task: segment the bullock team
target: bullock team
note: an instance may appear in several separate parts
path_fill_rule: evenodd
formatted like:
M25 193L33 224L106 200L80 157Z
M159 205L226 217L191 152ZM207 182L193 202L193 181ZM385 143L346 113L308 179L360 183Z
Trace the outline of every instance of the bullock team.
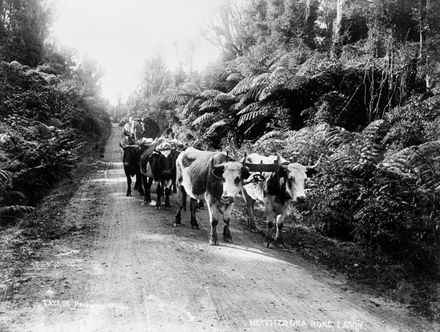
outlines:
M236 196L241 193L246 202L249 226L255 231L254 206L257 200L264 204L267 220L266 240L268 248L271 241L283 245L282 232L285 217L291 202L300 202L305 200L304 182L307 177L317 166L320 160L313 166L305 166L287 161L280 156L264 156L254 153L246 156L240 161L232 160L227 154L220 152L203 151L190 147L184 149L184 145L174 140L144 138L131 144L120 144L123 150L123 163L127 181L127 196L131 195L132 176L136 177L135 187L144 198L144 204L151 203L151 187L154 181L156 188L156 200L155 209L160 209L164 195L164 207L170 208L170 196L173 191L178 193L178 206L174 226L181 226L182 209L186 210L186 203L188 195L190 200L190 223L192 228L199 228L196 216L198 202L205 202L208 209L211 227L209 241L211 245L218 245L217 228L219 220L223 219L223 241L233 242L229 226L231 214ZM275 227L275 236L272 240L272 228Z

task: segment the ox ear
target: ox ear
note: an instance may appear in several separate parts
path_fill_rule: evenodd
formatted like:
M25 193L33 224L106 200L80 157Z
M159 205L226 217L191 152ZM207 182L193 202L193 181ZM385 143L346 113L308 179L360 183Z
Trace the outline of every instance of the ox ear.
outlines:
M215 165L214 167L213 165L213 169L212 172L213 176L217 178L221 178L224 172L225 167L223 166L225 165Z
M246 179L250 177L250 172L248 167L244 166L243 166L241 170L241 175L242 179Z
M316 174L317 172L317 170L315 169L311 169L307 168L306 171L307 178L308 177L310 177Z

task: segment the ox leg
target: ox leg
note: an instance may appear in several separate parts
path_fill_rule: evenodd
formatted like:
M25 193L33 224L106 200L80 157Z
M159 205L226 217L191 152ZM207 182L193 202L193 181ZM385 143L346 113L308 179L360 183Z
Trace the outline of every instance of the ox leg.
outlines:
M178 206L177 213L176 213L174 226L177 227L177 226L181 226L181 213L182 209L185 209L186 211L186 195L187 195L185 190L184 187L180 186L179 185L178 192Z
M126 172L127 183L127 187L126 196L131 196L131 188L132 180L130 174L129 174Z
M157 210L160 209L161 205L161 198L163 195L163 185L160 181L158 182L157 183L156 189L157 197L155 209Z
M277 244L281 244L285 249L286 247L283 238L282 231L284 223L284 220L287 209L281 213L283 214L277 216L276 220L276 224L277 228L276 227L275 243Z
M165 207L169 209L171 208L170 201L170 197L172 189L172 180L166 180L164 184L165 203Z
M169 188L165 188L165 207L167 208L171 208L170 201L171 189Z
M216 204L211 202L207 201L211 227L209 241L211 245L218 245L217 229L216 231L216 229L218 224L219 214L218 208Z
M172 191L174 194L178 192L177 191L176 179L177 178L173 177L172 184Z
M272 201L268 198L265 198L264 204L265 206L265 210L267 218L267 226L268 226L266 235L267 247L269 247L270 243L272 240L271 232L272 234L272 229L276 221L275 214L273 210L273 205Z
M269 247L270 243L272 240L272 229L275 223L275 216L273 212L274 211L268 211L267 207L266 209L267 221L267 231L265 239L267 242L267 248Z
M196 218L196 214L197 200L196 200L192 198L190 200L190 206L191 218L190 220L191 224L191 228L199 229L199 226Z
M151 191L152 179L145 176L142 176L145 190L144 195L144 202L146 203L150 203L151 201Z
M272 241L271 232L272 234L272 229L274 225L275 224L271 221L268 221L267 224L267 231L265 239L267 242L267 247L268 249L271 241Z
M233 243L229 225L230 221L230 218L233 207L233 204L229 204L225 209L223 217L224 219L224 223L223 238L225 242Z
M137 189L140 195L143 196L144 196L144 193L142 181L142 176L140 172L140 171L136 173L136 179L135 186L135 190Z
M248 228L249 226L251 232L256 232L255 215L254 208L255 204L255 200L251 197L243 190L243 196L246 202L247 209L248 213Z

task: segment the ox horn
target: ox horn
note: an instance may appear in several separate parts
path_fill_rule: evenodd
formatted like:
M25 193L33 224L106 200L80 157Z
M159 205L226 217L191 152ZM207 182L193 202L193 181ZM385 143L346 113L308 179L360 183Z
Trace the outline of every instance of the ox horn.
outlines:
M242 164L244 165L246 161L247 155L246 151L243 158L243 160Z
M321 154L318 160L314 165L310 166L306 166L307 170L312 170L314 169L319 165L322 158L323 154Z

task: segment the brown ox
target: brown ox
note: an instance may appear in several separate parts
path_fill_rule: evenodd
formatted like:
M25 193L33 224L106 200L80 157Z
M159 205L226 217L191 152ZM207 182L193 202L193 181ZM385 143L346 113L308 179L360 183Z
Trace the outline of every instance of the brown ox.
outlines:
M211 228L209 241L211 245L218 245L218 241L216 228L220 218L223 217L224 223L223 237L225 242L232 242L232 239L229 227L230 217L236 195L240 192L243 180L249 177L249 171L242 163L234 161L229 161L226 154L215 152L201 151L190 147L180 154L176 161L177 177L177 184L179 196L179 207L175 219L175 226L181 225L181 210L186 206L186 196L190 195L191 226L197 228L196 212L197 200L205 200L208 206Z

